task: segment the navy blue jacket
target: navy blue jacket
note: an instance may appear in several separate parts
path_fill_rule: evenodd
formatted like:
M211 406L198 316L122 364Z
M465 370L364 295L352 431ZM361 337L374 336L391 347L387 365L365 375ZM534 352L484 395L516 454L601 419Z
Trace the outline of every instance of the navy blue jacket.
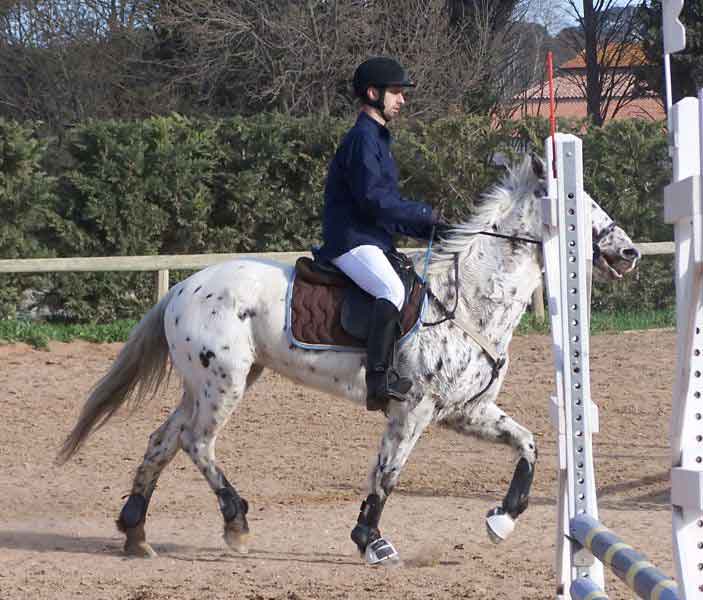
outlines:
M393 247L393 236L397 234L418 238L430 239L433 222L432 208L424 203L412 201L402 197L398 188L398 170L390 150L391 138L389 130L362 112L354 125L343 139L329 167L325 190L325 205L323 219L323 246L320 251L320 256L325 259L335 258L360 245L374 245L386 252Z

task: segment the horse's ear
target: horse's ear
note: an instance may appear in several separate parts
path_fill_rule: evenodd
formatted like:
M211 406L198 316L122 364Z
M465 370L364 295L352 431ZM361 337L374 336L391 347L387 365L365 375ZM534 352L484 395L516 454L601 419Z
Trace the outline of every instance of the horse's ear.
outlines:
M547 175L546 165L542 158L537 154L533 152L531 155L531 163L533 172L538 179L546 179Z

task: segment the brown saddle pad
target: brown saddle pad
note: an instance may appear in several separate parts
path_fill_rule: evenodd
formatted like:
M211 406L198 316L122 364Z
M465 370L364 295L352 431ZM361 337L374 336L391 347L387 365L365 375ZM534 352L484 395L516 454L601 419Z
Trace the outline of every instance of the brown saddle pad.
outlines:
M295 341L312 346L338 346L365 349L367 343L350 335L341 327L341 309L347 287L353 284L341 275L335 278L333 283L327 280L327 274L320 276L316 271L310 277L316 281L308 281L310 270L310 259L299 259L300 265L296 264L296 271L290 301L290 330ZM409 298L401 313L401 322L403 334L408 333L419 319L424 295L424 286L416 282Z

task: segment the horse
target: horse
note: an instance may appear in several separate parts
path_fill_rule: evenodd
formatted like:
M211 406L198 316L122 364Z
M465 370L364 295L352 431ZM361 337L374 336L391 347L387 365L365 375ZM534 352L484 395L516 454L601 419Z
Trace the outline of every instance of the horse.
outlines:
M418 439L432 422L467 436L510 446L517 454L517 465L502 504L489 510L486 523L491 541L505 540L527 507L537 456L534 435L495 404L507 370L509 344L541 276L542 200L547 193L545 167L541 159L528 156L508 169L498 183L481 196L470 219L451 226L438 241L428 258L426 280L429 287L420 327L401 341L396 357L398 371L413 381L406 402L390 401L385 411L387 422L369 478L367 494L350 537L370 565L399 557L399 553L381 534L379 524L384 507ZM158 391L171 365L183 379L182 400L149 438L144 458L134 477L131 492L116 522L125 539L125 553L143 557L156 556L144 533L147 510L159 476L180 449L187 453L215 493L224 522L224 540L233 552L247 552L248 505L216 463L215 444L220 431L264 369L271 369L296 382L365 405L365 353L363 348L346 352L307 350L290 343L285 302L294 269L290 266L251 257L213 265L177 283L137 324L107 373L93 388L76 423L60 449L57 460L61 465L77 452L92 432L106 423L123 406L139 407ZM626 233L591 199L595 278L616 280L635 268L641 255Z

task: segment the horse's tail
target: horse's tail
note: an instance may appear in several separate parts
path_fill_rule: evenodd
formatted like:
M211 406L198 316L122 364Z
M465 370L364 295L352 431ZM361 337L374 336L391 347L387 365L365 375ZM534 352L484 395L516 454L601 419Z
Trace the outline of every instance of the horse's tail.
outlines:
M90 434L104 425L122 405L129 402L133 411L153 397L163 382L166 375L169 357L168 346L164 328L164 314L172 291L149 310L133 330L107 374L92 389L76 424L64 442L57 456L57 464L64 464L79 450Z

